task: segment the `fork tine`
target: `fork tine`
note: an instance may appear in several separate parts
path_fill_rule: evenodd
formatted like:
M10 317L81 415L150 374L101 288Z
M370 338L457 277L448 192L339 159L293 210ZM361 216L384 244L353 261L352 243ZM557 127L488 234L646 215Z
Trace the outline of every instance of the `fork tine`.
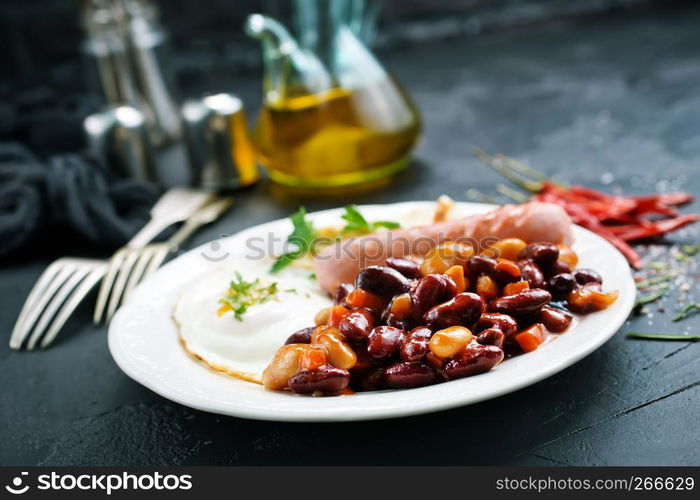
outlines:
M27 346L28 351L34 349L37 341L48 325L50 320L53 318L56 312L70 294L79 284L89 272L89 268L81 266L75 268L73 273L56 292L48 303L43 309L35 324L30 336Z
M153 273L157 270L168 255L170 253L170 249L167 247L163 247L154 257L151 261L149 265L144 274L143 279L144 279L148 276Z
M148 264L154 256L158 254L159 249L161 245L150 245L141 249L139 257L135 265L125 288L123 296L125 301L127 299L133 290L142 280Z
M21 326L25 322L26 318L33 306L50 282L56 275L60 269L63 262L58 259L48 266L41 275L30 292L26 299L15 323L10 341L11 348L18 349L21 344L23 339L21 334L22 330Z
M117 251L112 257L109 263L109 267L100 287L93 317L93 323L98 324L101 322L106 305L116 276L121 264L129 251L126 247Z
M105 274L107 270L107 263L96 268L91 271L74 291L72 295L67 299L60 310L56 315L46 334L42 339L40 347L44 348L51 344L72 313L76 309L83 299Z
M136 250L131 250L126 257L119 268L115 282L111 293L106 315L106 322L110 322L114 313L121 303L122 301L122 295L128 279L141 252Z
M42 287L41 292L36 295L23 318L21 324L19 321L15 326L15 330L11 338L10 345L13 349L19 349L29 334L32 327L44 309L46 305L73 272L76 266L67 265L63 263L59 266L59 270L51 280L47 280L46 286Z

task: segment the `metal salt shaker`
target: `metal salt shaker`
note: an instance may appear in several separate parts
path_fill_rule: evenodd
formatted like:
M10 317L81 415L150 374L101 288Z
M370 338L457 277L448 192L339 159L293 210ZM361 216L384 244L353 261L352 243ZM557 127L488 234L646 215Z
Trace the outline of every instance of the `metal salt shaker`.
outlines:
M188 99L182 107L184 134L195 186L210 190L221 191L229 190L253 184L259 179L259 172L256 165L253 145L249 133L242 101L234 94L222 93L198 99Z
M88 116L83 122L88 144L87 149L101 164L118 175L125 178L130 177L144 181L153 182L157 181L154 154L147 129L145 115L139 110L131 106L123 105L110 108L105 111Z

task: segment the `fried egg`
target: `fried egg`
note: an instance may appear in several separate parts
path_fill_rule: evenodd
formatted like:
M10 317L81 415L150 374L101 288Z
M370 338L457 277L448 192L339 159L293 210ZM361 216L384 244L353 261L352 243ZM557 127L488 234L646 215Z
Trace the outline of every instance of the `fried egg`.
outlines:
M199 277L182 293L174 311L174 319L179 328L180 340L187 351L213 369L251 382L261 382L262 373L277 351L291 334L302 328L313 326L313 318L318 311L333 304L314 281L309 279L309 271L289 268L279 275L270 275L265 267L255 262L241 261ZM278 291L272 300L250 306L239 321L231 311L217 314L221 306L220 300L226 295L231 281L237 271L247 282L258 278L264 283L276 282Z

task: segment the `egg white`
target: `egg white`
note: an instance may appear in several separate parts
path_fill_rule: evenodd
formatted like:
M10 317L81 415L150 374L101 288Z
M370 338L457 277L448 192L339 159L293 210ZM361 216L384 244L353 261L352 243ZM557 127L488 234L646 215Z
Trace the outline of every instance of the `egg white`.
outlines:
M301 269L287 269L278 275L270 275L265 266L251 261L240 261L199 277L184 291L176 305L173 316L178 327L181 341L186 350L215 370L253 382L260 382L263 371L277 350L291 334L302 328L313 326L313 319L318 310L330 306L331 301L309 277L309 272ZM217 317L221 297L225 296L235 272L239 272L245 280L250 281L259 278L266 282L277 282L279 291L275 299L250 307L240 320L236 319L231 311Z

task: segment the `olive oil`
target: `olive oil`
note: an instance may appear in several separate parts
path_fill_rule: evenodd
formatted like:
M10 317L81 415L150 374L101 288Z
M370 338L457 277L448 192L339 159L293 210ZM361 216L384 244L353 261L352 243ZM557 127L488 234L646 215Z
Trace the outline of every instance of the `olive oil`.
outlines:
M268 169L271 179L281 184L299 187L323 187L342 186L367 182L391 175L406 166L420 132L420 125L417 111L406 95L401 91L395 82L387 78L381 82L356 90L333 88L321 94L298 95L264 103L255 132L255 139L259 162Z

